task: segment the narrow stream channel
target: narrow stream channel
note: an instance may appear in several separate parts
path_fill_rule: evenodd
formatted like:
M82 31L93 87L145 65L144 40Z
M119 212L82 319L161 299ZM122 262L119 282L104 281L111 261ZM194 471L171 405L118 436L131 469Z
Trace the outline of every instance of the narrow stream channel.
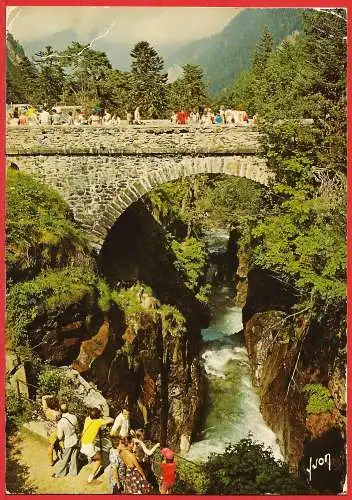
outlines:
M212 452L223 452L227 444L237 442L252 432L252 439L271 447L276 458L283 458L276 442L276 436L265 423L259 409L259 397L251 383L249 361L242 333L242 309L233 306L234 300L234 294L229 286L222 284L213 288L210 304L212 315L210 326L202 331L204 350L202 356L209 386L208 398L209 404L201 433L202 439L192 444L186 458L205 458ZM225 253L228 239L228 235L221 233L210 233L207 240L211 253ZM209 272L216 273L216 269L212 268Z

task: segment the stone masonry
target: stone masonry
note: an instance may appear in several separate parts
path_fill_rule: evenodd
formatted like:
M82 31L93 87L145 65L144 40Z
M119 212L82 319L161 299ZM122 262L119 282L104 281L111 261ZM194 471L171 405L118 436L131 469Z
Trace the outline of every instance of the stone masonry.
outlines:
M147 192L161 184L183 177L197 174L220 173L244 177L266 186L273 175L266 167L264 159L259 156L259 135L255 128L219 126L208 127L168 126L153 126L116 127L69 127L65 126L37 127L9 127L7 131L7 152L8 162L15 162L21 171L29 173L42 182L56 189L70 205L75 218L89 235L94 246L99 251L111 227L127 208Z

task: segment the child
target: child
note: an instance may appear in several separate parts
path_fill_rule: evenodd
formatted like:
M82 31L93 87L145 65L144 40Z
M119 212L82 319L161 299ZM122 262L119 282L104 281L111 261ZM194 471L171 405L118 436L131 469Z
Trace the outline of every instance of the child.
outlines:
M171 494L175 481L176 464L174 462L174 453L171 449L167 448L163 448L161 451L162 457L163 455L163 460L161 464L162 475L161 479L160 494Z
M110 449L109 456L110 467L109 474L109 494L115 494L123 492L123 485L125 477L126 469L125 465L119 454L120 437L111 437L112 448Z

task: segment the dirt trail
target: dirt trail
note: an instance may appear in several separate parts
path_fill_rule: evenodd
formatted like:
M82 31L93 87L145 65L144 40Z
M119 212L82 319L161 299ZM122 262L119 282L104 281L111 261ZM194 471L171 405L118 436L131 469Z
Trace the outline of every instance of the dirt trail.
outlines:
M48 463L46 442L41 438L35 436L24 430L10 440L11 449L9 451L10 460L7 469L7 489L9 493L74 494L108 494L108 475L106 470L97 480L90 484L86 483L89 473L89 465L82 468L77 477L52 478L51 475L55 470L55 466L51 467Z

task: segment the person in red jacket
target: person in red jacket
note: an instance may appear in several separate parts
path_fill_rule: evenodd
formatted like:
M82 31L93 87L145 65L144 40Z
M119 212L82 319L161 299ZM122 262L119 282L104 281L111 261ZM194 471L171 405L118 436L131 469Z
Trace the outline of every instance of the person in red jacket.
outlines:
M181 110L181 111L177 113L177 123L180 124L186 124L186 120L188 119L188 113L183 110Z
M161 494L171 494L172 492L175 481L176 469L176 465L174 461L174 453L171 449L167 448L163 448L161 451L162 457L163 455L163 460L161 464L161 469L162 473L160 491Z

